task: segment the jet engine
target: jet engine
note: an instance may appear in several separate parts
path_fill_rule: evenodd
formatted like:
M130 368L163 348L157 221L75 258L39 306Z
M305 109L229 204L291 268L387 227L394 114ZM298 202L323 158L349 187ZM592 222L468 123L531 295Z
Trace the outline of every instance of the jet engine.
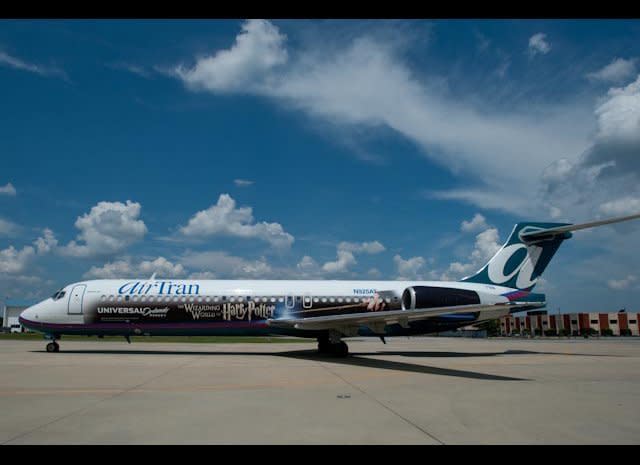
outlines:
M464 289L428 286L413 286L405 289L402 295L402 309L406 310L423 309L439 307L480 304L481 300L479 294L475 291Z

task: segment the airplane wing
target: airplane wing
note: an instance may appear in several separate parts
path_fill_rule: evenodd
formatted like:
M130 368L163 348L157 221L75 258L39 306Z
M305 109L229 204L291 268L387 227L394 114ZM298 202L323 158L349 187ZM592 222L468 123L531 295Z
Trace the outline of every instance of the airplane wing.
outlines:
M572 231L584 229L609 224L631 220L640 218L640 214L633 215L620 217L580 224L570 224L563 226L556 227L527 232L521 234L521 239L526 242L531 242L543 239L551 239L552 237Z
M544 307L544 302L512 302L503 303L468 305L408 310L399 310L353 313L349 314L321 316L302 318L295 318L271 319L267 320L268 325L274 327L292 328L304 330L321 330L350 327L367 326L375 332L382 332L385 325L398 324L406 328L410 321L426 319L442 315L474 312L491 310L504 312L505 315L511 312L530 309Z

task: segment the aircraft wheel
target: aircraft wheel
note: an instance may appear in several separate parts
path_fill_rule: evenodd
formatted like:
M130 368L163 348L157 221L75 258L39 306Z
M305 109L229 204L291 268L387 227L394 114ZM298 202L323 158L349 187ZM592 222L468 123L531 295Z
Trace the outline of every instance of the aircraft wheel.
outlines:
M348 345L343 341L341 341L337 344L335 344L334 351L335 355L339 357L344 357L348 356L349 351L348 349Z
M328 353L330 350L330 345L326 339L319 339L318 342L318 352L321 353Z
M49 352L59 352L59 345L55 342L51 342L46 345L46 351Z

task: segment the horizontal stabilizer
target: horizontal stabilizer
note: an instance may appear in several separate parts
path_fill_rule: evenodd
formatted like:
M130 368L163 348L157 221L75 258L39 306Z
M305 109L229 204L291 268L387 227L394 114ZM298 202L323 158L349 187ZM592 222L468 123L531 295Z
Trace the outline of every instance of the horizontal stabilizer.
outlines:
M522 233L520 236L525 243L533 242L539 240L551 238L555 236L561 235L572 231L590 228L609 224L627 221L640 218L640 214L614 218L592 222L579 224L572 224Z

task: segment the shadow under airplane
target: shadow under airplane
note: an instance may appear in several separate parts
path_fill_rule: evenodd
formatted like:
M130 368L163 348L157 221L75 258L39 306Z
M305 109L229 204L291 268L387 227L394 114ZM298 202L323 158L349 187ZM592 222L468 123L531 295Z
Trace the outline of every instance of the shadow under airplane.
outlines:
M401 361L383 360L376 358L368 358L372 356L401 356L405 357L438 358L489 357L497 356L528 355L598 356L614 356L616 355L544 352L521 350L508 350L501 352L448 352L426 351L404 351L354 352L344 359L320 354L314 349L295 350L274 353L256 352L184 351L142 350L75 350L67 349L60 354L106 354L129 355L189 355L212 356L274 356L319 361L339 364L416 373L499 381L531 381L528 379L504 376L461 370L409 363ZM46 352L43 350L32 352L41 353Z

